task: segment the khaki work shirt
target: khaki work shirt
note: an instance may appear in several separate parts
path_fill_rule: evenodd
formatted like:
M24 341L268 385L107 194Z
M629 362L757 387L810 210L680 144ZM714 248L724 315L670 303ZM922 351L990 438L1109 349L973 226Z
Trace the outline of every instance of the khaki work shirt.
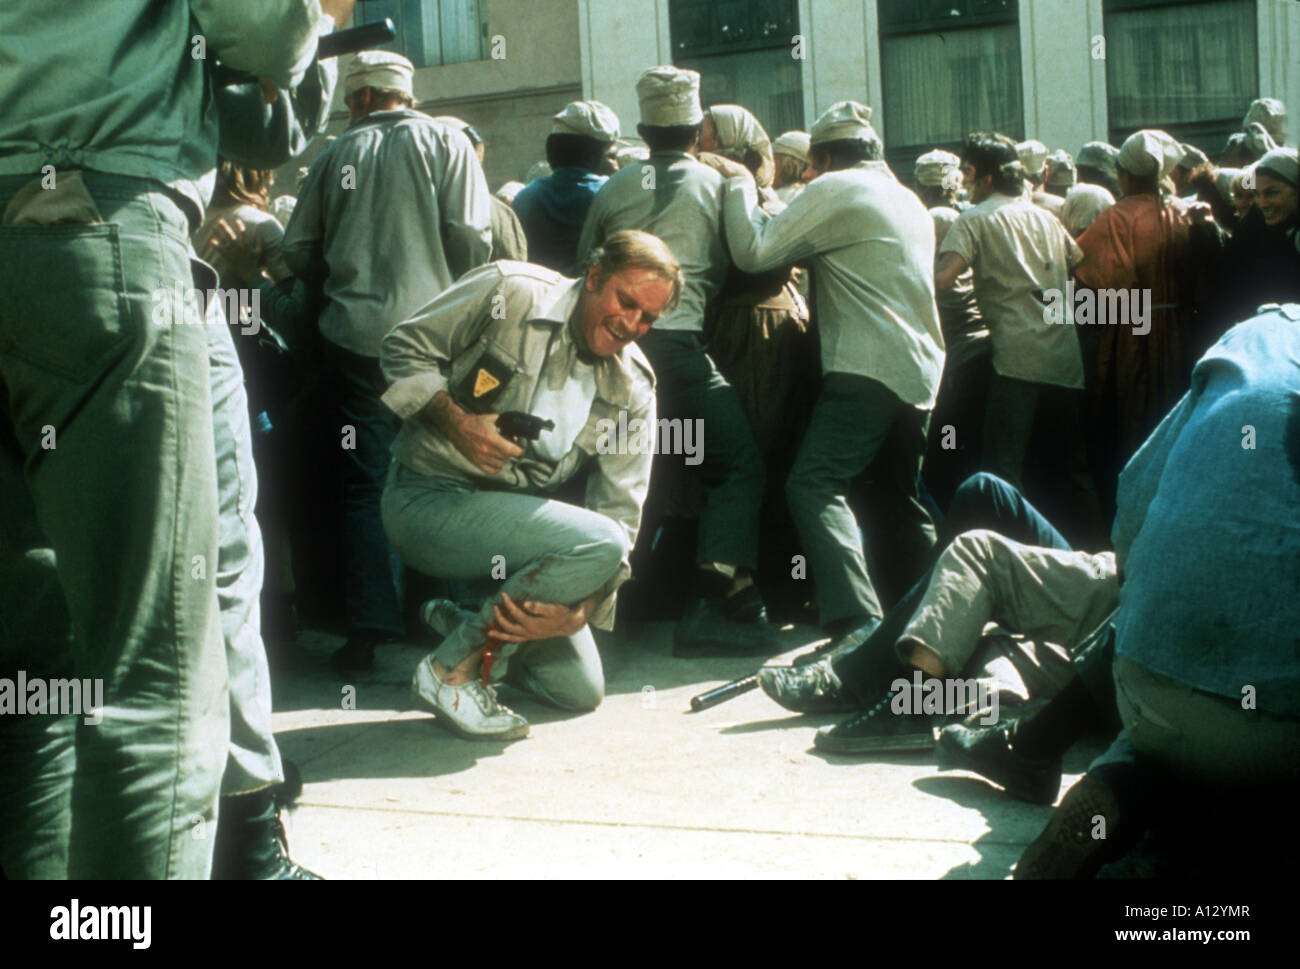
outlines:
M996 194L960 214L946 235L939 253L955 252L974 270L975 293L985 323L991 332L994 370L1005 377L1078 389L1083 387L1082 359L1074 326L1046 322L1043 294L1050 289L1064 294L1071 270L1083 260L1083 253L1057 218L1028 199Z
M557 489L594 456L595 463L586 488L585 508L608 516L625 530L629 549L635 544L650 476L652 448L627 447L610 430L641 419L649 429L657 427L653 369L635 343L611 357L594 360L595 398L573 445L559 461L546 460L530 446L495 475L488 476L465 457L422 411L440 390L459 398L464 388L492 390L491 412L528 411L540 382L558 391L580 365L574 337L576 307L584 281L570 279L541 266L500 260L472 272L389 333L383 342L380 363L391 385L382 399L404 421L394 444L395 459L418 473L467 481L482 486L516 491L547 492ZM613 613L612 590L631 575L630 564L625 560L606 600L593 612L592 624L607 629Z
M578 246L579 266L586 266L590 253L615 231L630 229L645 231L661 238L670 248L682 268L685 280L677 308L655 321L655 329L701 332L708 303L719 291L731 265L722 235L723 177L685 152L656 152L645 162L634 163L618 171L600 188L589 209Z
M413 109L400 109L374 113L353 123L312 163L287 229L283 247L285 261L298 277L322 284L327 302L319 317L322 336L355 354L378 357L382 341L392 327L414 314L465 272L487 262L492 247L490 198L485 178L468 138Z
M936 305L933 266L935 232L931 217L916 195L900 185L883 163L866 161L844 170L829 172L810 182L780 213L769 219L758 208L753 181L739 176L728 181L725 207L727 236L736 265L748 273L806 261L812 266L824 371L863 375L884 384L908 405L929 410L935 403L944 364L944 344Z

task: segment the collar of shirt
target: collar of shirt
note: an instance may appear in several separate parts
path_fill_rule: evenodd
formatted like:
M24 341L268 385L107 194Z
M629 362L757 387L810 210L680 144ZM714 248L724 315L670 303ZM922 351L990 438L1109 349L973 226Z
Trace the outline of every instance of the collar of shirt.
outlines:
M539 379L545 380L549 390L559 390L569 378L579 357L575 334L577 329L576 308L586 279L573 280L565 278L557 282L538 302L539 308L532 319L538 322L550 323L556 327ZM631 402L632 366L621 350L616 356L603 358L597 356L593 362L597 392L601 398L619 407L629 407Z

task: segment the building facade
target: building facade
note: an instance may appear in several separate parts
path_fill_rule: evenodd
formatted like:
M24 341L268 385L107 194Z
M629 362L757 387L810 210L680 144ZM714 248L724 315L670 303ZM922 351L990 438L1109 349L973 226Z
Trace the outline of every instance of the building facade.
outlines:
M905 177L915 156L934 147L958 147L967 132L986 127L1076 153L1090 139L1117 143L1139 127L1161 127L1215 155L1256 96L1279 97L1294 111L1300 104L1300 0L369 0L358 4L358 22L392 16L401 33L392 46L417 64L415 87L420 108L432 114L455 114L475 126L489 143L485 166L491 186L520 177L542 156L551 115L575 97L596 98L615 108L627 136L636 134L636 78L649 65L671 63L701 71L704 104L738 102L752 109L772 134L807 125L833 101L849 98L871 104L890 159ZM340 100L334 127L346 123Z

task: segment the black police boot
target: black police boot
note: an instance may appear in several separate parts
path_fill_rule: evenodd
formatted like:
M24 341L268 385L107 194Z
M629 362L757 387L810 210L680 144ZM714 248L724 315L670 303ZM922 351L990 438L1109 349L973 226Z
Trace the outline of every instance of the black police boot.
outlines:
M269 788L252 794L223 797L221 801L215 842L212 878L216 880L322 880L321 876L307 870L290 859L285 831L275 801L274 788Z

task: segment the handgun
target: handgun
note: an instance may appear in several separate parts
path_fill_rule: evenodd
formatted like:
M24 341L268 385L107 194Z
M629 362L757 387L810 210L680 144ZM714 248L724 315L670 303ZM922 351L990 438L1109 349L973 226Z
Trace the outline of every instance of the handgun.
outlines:
M516 443L523 439L536 442L543 431L551 431L555 429L554 421L537 417L528 413L517 411L507 411L498 415L496 425L502 436Z

